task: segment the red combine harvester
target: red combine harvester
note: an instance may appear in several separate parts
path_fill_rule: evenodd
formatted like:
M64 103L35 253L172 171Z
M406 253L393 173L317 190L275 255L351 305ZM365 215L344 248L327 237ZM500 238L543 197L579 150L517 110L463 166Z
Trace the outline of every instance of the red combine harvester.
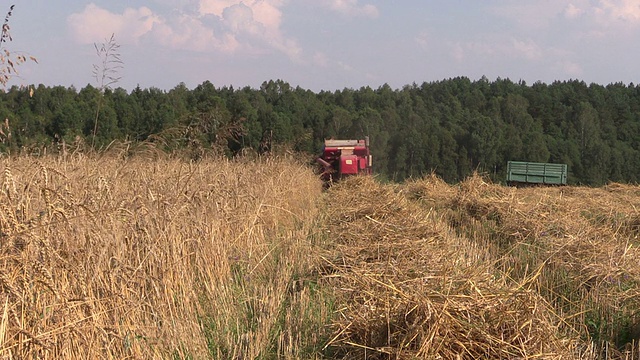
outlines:
M327 183L340 179L346 176L361 174L371 174L372 162L369 145L369 138L366 136L364 140L325 140L322 155L316 160L322 167L322 172L321 177Z

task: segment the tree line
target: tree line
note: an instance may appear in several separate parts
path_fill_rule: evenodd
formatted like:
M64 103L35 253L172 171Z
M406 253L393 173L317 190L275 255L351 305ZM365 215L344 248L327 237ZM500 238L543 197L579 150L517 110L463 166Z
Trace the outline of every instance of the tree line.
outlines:
M375 172L385 179L397 181L434 172L448 182L457 182L477 170L499 181L504 180L507 160L565 163L569 165L569 182L575 184L600 185L610 181L636 183L640 177L640 87L633 84L614 83L605 86L576 80L528 84L499 78L492 82L484 77L474 82L463 76L439 81L407 85L397 90L385 84L375 89L370 87L316 92L293 86L282 80L265 81L259 88L216 87L208 80L190 90L182 83L168 91L155 88L103 89L88 85L81 89L59 86L13 87L0 93L0 152L15 153L45 146L54 149L62 144L86 143L100 149L115 140L152 141L170 151L189 149L203 153L214 150L232 156L248 149L262 153L282 148L317 155L325 138L361 138L367 134L371 141Z

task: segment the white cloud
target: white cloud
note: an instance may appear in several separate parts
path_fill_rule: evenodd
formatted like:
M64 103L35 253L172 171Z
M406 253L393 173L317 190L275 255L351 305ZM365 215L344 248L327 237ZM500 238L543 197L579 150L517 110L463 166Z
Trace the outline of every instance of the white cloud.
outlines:
M77 42L85 44L100 42L114 34L120 43L137 43L141 38L145 37L172 49L188 50L202 52L219 51L229 53L244 51L252 53L263 53L270 48L285 54L294 61L298 61L303 51L295 40L284 36L281 30L283 0L198 0L197 10L190 14L179 10L170 18L164 18L155 14L147 6L137 9L127 8L121 13L113 13L94 4L88 4L82 12L70 15L67 20L70 31Z
M282 20L282 12L279 8L283 6L281 0L246 0L242 1L236 0L200 0L199 11L201 16L212 15L229 22L234 25L238 25L238 19L240 16L248 28L239 27L232 30L237 31L252 31L257 23L268 32L273 33L279 33Z
M539 45L529 38L529 40L523 41L516 39L512 39L512 47L515 52L515 54L519 54L526 58L530 60L534 60L542 58L543 52Z
M171 24L163 22L154 27L153 36L156 42L171 49L178 50L185 50L201 52L210 52L215 50L225 52L232 52L238 47L233 45L233 42L228 39L219 40L215 35L212 29L206 27L197 19L187 16L182 15L175 18Z
M584 73L582 66L574 62L568 61L563 61L558 64L560 71L572 77L577 77L575 78L581 77Z
M282 20L282 13L280 9L282 5L283 1L277 0L266 1L255 1L251 7L253 11L254 15L254 19L258 22L264 25L267 29L280 31L280 28Z
M76 41L82 44L100 43L114 34L119 44L139 43L143 37L150 39L173 50L184 50L204 52L218 51L227 52L234 52L239 46L232 37L224 36L218 39L213 30L207 27L198 19L190 16L182 15L173 17L170 23L165 19L155 14L148 8L144 7L137 9L127 8L120 14L110 12L93 4L88 4L83 12L70 15L67 19L70 32Z
M360 5L357 0L322 0L322 2L331 9L344 15L351 16L362 16L370 18L377 18L379 15L379 11L377 7L370 4Z
M636 25L640 24L640 0L600 0L599 5L594 7L594 12L598 20L605 23L618 22L622 22L627 24Z
M522 40L514 38L500 37L493 37L482 41L464 42L458 42L449 44L450 52L451 57L457 62L462 62L469 59L504 59L509 58L514 59L523 58L530 61L537 61L544 58L545 51L534 41L530 39Z
M570 2L566 0L558 0L550 1L546 0L526 1L516 1L511 0L500 2L503 4L490 8L492 12L513 22L523 27L539 29L547 27L551 21L557 17L565 11Z
M253 35L257 35L265 32L265 26L259 22L255 21L252 9L241 3L230 6L225 9L222 16L228 29L233 33L240 33L244 32Z
M199 4L199 11L200 15L205 15L212 14L222 18L223 11L228 8L234 5L240 4L242 1L230 0L202 0Z
M558 0L552 1L542 0L525 2L517 1L505 1L500 5L493 8L493 12L510 20L522 26L540 28L548 26L552 21L561 17L565 19L572 20L583 18L588 21L582 26L594 27L613 26L617 24L632 25L640 25L640 0Z
M463 45L459 43L454 43L456 44L451 45L451 55L454 60L459 63L463 62L465 59L466 54L465 49Z
M236 38L242 37L251 42L252 48L261 47L272 48L287 55L292 60L299 62L302 50L294 39L286 37L281 31L282 13L280 9L283 5L283 0L200 0L199 10L200 16L213 16L217 18L226 30Z
M574 0L565 8L564 17L578 27L575 34L585 39L601 40L609 38L613 36L618 39L625 39L625 41L633 41L638 36L637 32L640 28L640 0Z
M328 67L329 62L328 58L326 54L322 52L316 52L313 57L312 61L314 65L324 68Z
M120 43L133 43L137 42L139 38L150 32L156 24L162 22L149 8L143 7L136 9L128 8L121 14L115 14L103 9L92 3L86 6L82 13L73 14L68 17L67 21L71 32L76 41L85 44L89 44L103 41L109 38L112 34L116 34L117 38Z
M581 8L577 6L570 2L564 10L564 14L566 18L570 19L574 19L577 18L586 12Z
M337 64L339 67L341 69L347 72L351 72L353 69L353 67L346 63L342 61L338 61Z
M423 49L427 49L429 44L429 34L425 31L423 31L416 35L414 39L418 46Z

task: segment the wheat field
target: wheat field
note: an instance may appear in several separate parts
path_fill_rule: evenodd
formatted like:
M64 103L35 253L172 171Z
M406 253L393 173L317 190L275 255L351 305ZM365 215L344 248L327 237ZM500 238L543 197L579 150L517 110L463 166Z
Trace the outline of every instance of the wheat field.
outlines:
M65 156L0 158L0 359L559 359L639 359L640 321L640 186L613 184L601 187L508 188L476 175L453 186L432 175L398 184L386 184L373 177L352 177L325 190L312 169L292 156L234 159L212 158L190 161L157 154L129 157L74 154Z
M322 188L318 179L298 162L287 158L252 161L213 159L197 162L167 159L127 159L80 156L66 158L4 158L1 165L0 224L1 233L0 280L3 292L0 301L0 357L6 358L70 359L253 358L269 353L295 359L309 345L303 342L319 333L304 315L314 295L298 289L312 267L312 228L317 215L316 200ZM328 317L320 309L307 316Z

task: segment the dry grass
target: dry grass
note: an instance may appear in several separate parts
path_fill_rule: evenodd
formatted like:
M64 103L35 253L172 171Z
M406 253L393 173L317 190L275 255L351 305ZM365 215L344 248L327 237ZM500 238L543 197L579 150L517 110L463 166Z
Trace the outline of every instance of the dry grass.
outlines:
M370 178L354 178L333 187L327 199L328 216L327 231L335 235L335 243L325 254L327 280L333 287L342 306L334 323L332 344L343 358L415 359L468 359L485 358L552 359L639 358L640 353L636 344L640 336L638 321L640 268L638 248L640 189L635 186L612 184L601 189L567 187L516 189L492 184L478 175L451 187L433 176L400 185L383 185Z
M2 288L0 299L0 358L72 359L151 358L251 358L270 353L289 358L299 358L310 330L309 319L291 311L304 312L315 301L313 292L301 282L312 267L310 230L317 213L315 201L321 190L320 182L301 165L289 159L270 159L253 162L210 160L194 163L159 158L153 161L142 159L91 158L77 154L64 161L53 158L6 158L1 163L0 224L0 284ZM319 313L308 316L329 316Z
M78 359L147 358L284 359L332 358L347 359L639 359L640 262L640 187L614 183L599 189L574 187L517 189L496 185L477 175L453 187L433 175L403 184L381 184L372 178L354 177L323 191L318 179L303 165L287 158L273 159L180 161L155 153L128 159L119 156L97 158L75 153L64 158L5 158L0 165L0 358Z

